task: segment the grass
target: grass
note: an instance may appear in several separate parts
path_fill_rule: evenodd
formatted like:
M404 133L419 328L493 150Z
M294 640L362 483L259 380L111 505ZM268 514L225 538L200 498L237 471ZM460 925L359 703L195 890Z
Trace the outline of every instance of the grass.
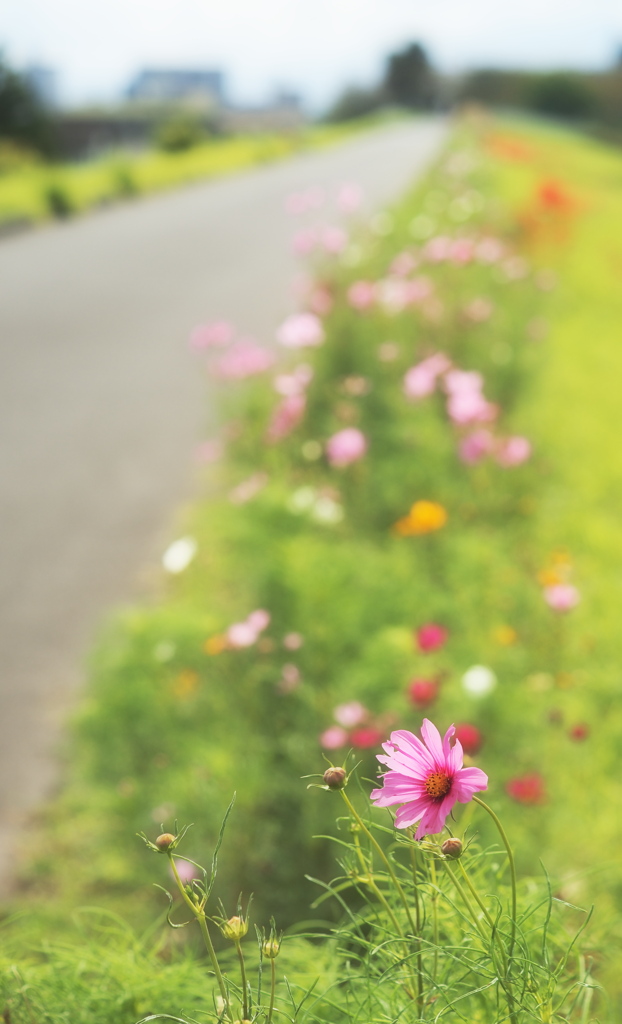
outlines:
M63 218L120 200L239 171L249 167L283 158L305 149L330 145L354 131L367 129L373 121L358 125L320 125L287 134L257 134L210 140L180 153L169 153L153 150L140 154L118 152L81 164L44 165L32 162L0 176L0 223L23 220L37 222L54 217Z
M330 842L309 837L336 833L323 793L307 792L299 777L324 768L318 735L333 723L334 706L357 699L369 709L366 725L384 736L394 726L415 730L426 713L442 728L454 721L475 724L485 739L475 762L490 774L489 802L502 813L518 852L520 871L533 874L541 857L553 877L556 895L572 904L597 903L593 943L606 934L608 943L595 954L598 975L620 1006L620 907L618 750L622 733L618 655L620 469L616 457L620 248L622 160L617 152L584 138L527 125L483 123L465 129L428 178L373 232L362 226L355 244L362 257L315 268L334 303L325 320L328 341L313 354L314 373L303 423L279 444L265 445L265 430L275 404L271 389L255 379L231 386L223 405L228 455L209 477L214 496L181 516L180 531L197 539L198 555L185 571L166 580L158 603L122 612L109 624L93 657L91 686L71 739L66 787L58 800L43 811L21 898L22 917L9 929L18 948L40 947L42 933L66 938L70 907L100 903L145 927L154 912L149 862L133 833L194 821L188 854L202 859L235 788L239 796L222 851L220 894L230 907L241 889L256 892L256 920L293 924L308 916L312 891L304 872L327 879L334 865ZM530 436L535 456L514 469L461 463L441 394L410 405L401 393L404 371L425 355L441 349L461 368L483 372L486 396L501 405L500 431ZM397 313L380 306L361 314L345 301L355 279L378 280L421 231L501 237L510 251L509 271L481 263L426 262L422 271L434 283L434 299ZM345 469L333 469L320 454L327 436L354 424L370 439L367 457ZM398 537L392 527L418 498L440 502L450 512L447 526L425 536ZM583 602L566 616L555 616L542 599L541 573L572 572ZM221 649L224 630L256 608L268 608L272 622L259 644L244 650ZM489 665L500 682L490 694L476 701L460 683L466 668ZM446 646L425 655L414 645L412 629L434 620L450 631ZM229 491L258 470L268 482L248 504L231 504ZM413 677L432 680L439 694L427 708L414 706L407 687ZM506 783L536 772L540 789L524 802L512 800ZM494 837L470 804L458 816L458 829L475 828L484 844ZM464 311L479 296L493 303L490 319L470 320ZM363 776L373 777L377 739L359 747ZM295 653L282 645L293 631L305 642ZM288 688L284 681L293 663L303 681ZM393 359L379 358L379 345L391 342Z

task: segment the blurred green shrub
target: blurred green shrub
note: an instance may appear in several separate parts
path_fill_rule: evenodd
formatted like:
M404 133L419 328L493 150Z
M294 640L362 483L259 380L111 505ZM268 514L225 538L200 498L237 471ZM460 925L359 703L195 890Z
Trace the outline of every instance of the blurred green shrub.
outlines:
M178 113L167 118L158 125L155 130L154 140L157 147L165 152L174 153L186 151L204 142L206 138L206 131L201 119L190 113Z
M55 218L60 219L65 219L69 217L73 214L75 208L68 190L58 182L48 183L44 190L43 197L48 213Z

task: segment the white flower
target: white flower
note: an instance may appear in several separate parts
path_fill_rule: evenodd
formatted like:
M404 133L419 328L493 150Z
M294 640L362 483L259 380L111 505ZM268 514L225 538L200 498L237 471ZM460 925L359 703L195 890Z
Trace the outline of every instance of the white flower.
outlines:
M497 679L493 671L486 666L476 665L466 671L462 679L462 684L463 688L470 696L477 697L483 697L492 691L495 687L497 683Z
M192 537L188 536L179 539L174 542L167 548L162 557L162 564L166 571L173 574L177 574L186 569L197 553L198 547L196 540Z

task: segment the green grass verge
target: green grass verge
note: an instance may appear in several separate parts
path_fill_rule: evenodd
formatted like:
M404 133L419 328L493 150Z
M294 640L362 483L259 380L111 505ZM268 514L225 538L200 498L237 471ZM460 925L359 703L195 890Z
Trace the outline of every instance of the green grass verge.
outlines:
M211 140L180 153L167 153L154 150L138 155L120 152L87 163L51 166L29 163L16 170L0 175L0 222L25 221L37 222L54 217L65 217L117 201L201 180L225 175L267 162L283 158L306 149L327 146L346 138L354 132L364 130L377 124L378 120L369 119L361 123L314 126L287 134L258 134Z

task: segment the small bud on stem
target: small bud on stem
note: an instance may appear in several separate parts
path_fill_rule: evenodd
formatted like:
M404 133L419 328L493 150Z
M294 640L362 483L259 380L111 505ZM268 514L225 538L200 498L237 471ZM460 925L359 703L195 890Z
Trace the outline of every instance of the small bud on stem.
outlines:
M176 837L169 833L159 835L155 842L155 845L159 851L164 852L168 851L169 849L175 842Z
M441 853L446 857L450 859L459 859L463 852L463 842L458 838L451 837L443 842L441 849Z
M324 772L323 779L324 782L327 787L332 790L339 790L344 788L347 774L343 767L330 767Z

